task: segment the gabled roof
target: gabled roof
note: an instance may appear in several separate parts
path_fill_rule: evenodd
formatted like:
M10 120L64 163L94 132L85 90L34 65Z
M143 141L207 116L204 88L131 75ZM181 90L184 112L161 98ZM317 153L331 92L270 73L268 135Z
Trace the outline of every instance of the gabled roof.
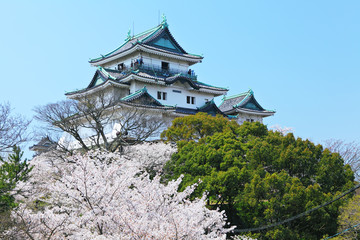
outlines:
M165 17L161 24L151 29L144 32L131 37L130 30L124 43L114 50L98 58L92 59L89 62L94 65L101 64L105 60L116 56L131 50L135 48L136 46L140 46L143 51L150 50L148 51L154 50L161 51L161 52L193 59L193 60L200 61L203 57L196 55L187 53L177 42L169 30Z
M99 66L98 66L93 78L92 79L92 80L88 86L87 88L91 88L93 87L101 84L108 80L116 80L116 77L115 77L107 72L106 70Z
M210 115L214 116L218 114L220 114L224 116L226 116L216 105L213 99L210 101L209 101L202 106L196 109L179 107L176 107L175 111L176 113L185 114L191 114L193 115L199 112L204 112L209 114Z
M44 152L48 150L55 149L57 145L57 143L49 138L47 135L46 137L42 138L38 143L34 145L29 147L29 150L39 152Z
M251 89L247 92L232 96L224 97L221 104L220 103L219 109L226 114L230 115L239 113L258 114L265 116L269 116L274 114L276 112L274 111L265 110L257 101L254 96L254 92Z
M144 105L155 106L163 106L162 104L148 93L146 86L143 87L143 88L139 90L134 93L120 99L120 101L130 102L132 103Z
M168 28L169 27L165 27L151 35L142 41L144 44L158 48L162 48L162 49L180 54L187 54L187 53L177 42L170 32Z
M213 116L217 115L218 114L222 114L220 115L226 116L216 105L214 101L214 99L213 99L210 101L206 102L203 106L198 109L199 112L205 112Z

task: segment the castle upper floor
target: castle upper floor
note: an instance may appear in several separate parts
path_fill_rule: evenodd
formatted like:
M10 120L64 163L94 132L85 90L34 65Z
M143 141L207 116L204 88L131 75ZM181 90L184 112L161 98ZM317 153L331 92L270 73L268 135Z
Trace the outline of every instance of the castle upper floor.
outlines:
M88 62L93 66L99 66L104 68L117 70L134 69L135 65L140 65L157 70L168 71L174 73L191 73L190 65L191 66L202 61L203 57L198 55L190 54L183 49L177 42L169 30L165 16L161 24L156 27L132 37L129 31L124 43L116 49L98 58L92 59Z

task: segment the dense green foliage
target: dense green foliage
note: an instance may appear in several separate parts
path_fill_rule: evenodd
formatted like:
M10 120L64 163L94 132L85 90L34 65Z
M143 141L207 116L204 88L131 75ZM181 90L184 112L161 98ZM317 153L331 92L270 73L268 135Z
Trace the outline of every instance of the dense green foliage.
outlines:
M290 133L285 136L278 132L268 131L267 127L259 123L250 123L246 122L241 126L220 116L212 117L204 114L175 119L172 126L162 134L163 138L170 141L177 141L178 151L165 166L165 180L175 179L183 173L184 177L180 190L202 179L196 192L197 197L207 190L210 206L219 207L226 210L230 222L242 228L256 227L271 224L291 217L310 209L331 199L341 192L353 186L354 175L349 166L344 166L342 158L337 153L332 153L320 145L315 145L311 141L296 138ZM320 239L323 235L336 233L337 229L336 219L339 213L339 207L343 204L341 200L290 223L273 228L255 235L261 239Z
M13 153L8 156L7 161L0 157L0 212L8 211L15 206L14 195L17 194L13 191L19 181L25 181L28 177L30 170L29 165L26 160L20 160L23 154L18 146L13 148Z
M360 195L359 193L353 197L346 205L340 208L341 214L339 215L338 222L340 226L339 232L345 231L341 234L335 238L332 239L335 240L356 239L360 239L360 224L360 211Z
M26 160L21 160L23 154L20 149L20 148L15 146L13 149L13 153L8 156L6 161L0 156L0 224L0 238L3 239L2 233L13 225L10 216L11 209L16 206L15 199L15 195L19 193L14 189L19 181L26 181L32 168L30 168Z

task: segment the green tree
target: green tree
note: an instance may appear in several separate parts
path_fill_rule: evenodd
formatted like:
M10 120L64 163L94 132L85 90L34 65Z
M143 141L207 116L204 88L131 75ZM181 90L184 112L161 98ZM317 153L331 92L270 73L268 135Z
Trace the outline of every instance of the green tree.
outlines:
M349 229L345 232L333 239L335 240L356 239L360 239L360 224L360 211L360 194L357 194L344 206L340 208L341 213L338 218L339 228L339 232Z
M0 212L8 211L15 206L14 196L17 194L14 190L16 185L19 181L26 181L32 168L31 168L26 160L22 161L23 152L21 152L20 148L15 146L13 149L13 153L8 156L7 161L0 157L0 165L1 163L0 170Z
M161 135L162 138L166 140L175 142L180 141L189 141L193 140L196 141L205 137L210 136L217 132L222 132L226 129L235 129L237 125L235 122L230 122L224 117L220 115L213 117L205 113L201 113L196 114L196 117L191 116L187 116L179 118L174 119L171 127L164 131Z
M19 181L26 181L32 168L29 165L26 160L21 160L23 153L20 148L15 146L13 149L13 153L8 155L7 160L5 160L0 156L0 222L0 238L3 237L1 233L7 229L13 224L10 218L10 210L16 206L15 199L15 195L20 192L14 191L16 186Z
M166 165L164 179L168 180L176 178L183 174L184 178L179 190L183 190L186 186L202 180L194 194L198 197L207 190L210 207L219 207L225 210L231 223L242 228L257 227L274 223L296 215L332 199L341 192L353 186L354 175L349 166L345 166L340 156L323 149L322 145L316 145L310 141L295 137L290 133L285 136L278 132L268 131L265 125L258 123L245 123L241 125L220 116L214 117L203 114L173 120L173 125L162 135L165 140L178 142L178 151ZM320 239L323 235L336 233L338 210L345 200L339 200L331 205L314 212L307 216L289 223L268 230L264 233L259 234L259 239ZM205 125L205 129L200 128Z

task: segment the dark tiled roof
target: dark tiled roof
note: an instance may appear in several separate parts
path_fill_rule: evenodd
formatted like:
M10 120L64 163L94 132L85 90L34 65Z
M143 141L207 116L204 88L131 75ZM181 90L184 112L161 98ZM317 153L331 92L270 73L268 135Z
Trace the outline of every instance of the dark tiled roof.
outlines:
M264 109L257 101L254 96L254 92L250 89L248 92L232 96L226 97L223 98L223 102L220 104L219 109L223 112L227 114L233 114L238 112L242 110L245 110L249 112L260 113L258 112L264 113L268 113L270 114L276 112L274 111L269 111Z
M197 110L200 112L205 112L213 116L217 115L218 114L222 114L220 115L226 116L216 105L214 101L215 100L212 100L208 102Z
M144 44L152 46L156 48L161 48L164 50L177 53L183 54L187 54L187 52L180 46L172 35L168 28L169 27L162 27L161 29L155 32L151 35L142 41ZM160 38L164 38L169 40L176 48L177 49L172 49L157 45L153 44Z
M141 41L147 37L160 29L161 25L158 26L145 32L139 34L132 37L128 36L128 37L123 44L116 49L107 54L101 56L101 57L89 60L91 61L89 62L96 62L105 58L118 54L127 50L128 50L133 47L136 43Z
M234 96L224 97L223 102L220 104L219 109L224 112L227 111L232 110L234 107L236 105L242 101L244 100L244 99L247 95L247 93L243 93Z
M153 105L149 105L138 103L133 102L119 101L119 104L123 104L131 106L144 108L148 109L149 108L153 109L168 110L175 110L175 107L170 106L166 106L162 105L161 106Z
M38 143L34 145L29 147L29 150L34 151L44 151L54 149L57 145L57 143L52 140L47 136L47 137L42 138Z
M132 48L138 44L149 49L160 51L165 53L169 53L198 59L202 59L203 57L197 55L189 54L180 46L170 32L166 23L162 23L156 27L132 37L128 35L128 37L122 45L113 51L98 58L92 59L88 62L93 63L103 60L124 52ZM163 46L156 44L156 41L160 39L160 38L164 38L168 39L175 48L173 49Z
M176 107L175 112L178 113L187 114L191 114L193 115L199 112L204 112L209 114L213 116L220 114L224 116L226 116L225 114L220 111L216 105L213 100L204 104L202 107L194 109L190 108L188 108Z
M198 109L192 109L188 108L176 107L175 111L176 113L189 114L196 114L198 111Z
M158 106L163 106L160 102L150 95L147 90L146 87L143 87L143 88L139 90L134 93L127 96L121 99L121 101L130 102L137 104L143 105Z
M178 81L183 82L181 83L187 82L192 88L197 89L203 88L206 89L218 91L228 91L228 89L219 87L212 86L192 79L191 77L186 74L177 74L170 76L168 76L160 72L151 71L144 69L139 69L135 71L130 70L122 71L111 69L103 68L99 66L96 71L92 80L86 89L81 90L69 93L70 94L77 92L83 92L87 90L103 84L107 81L113 81L118 83L129 84L121 80L132 74L157 81L163 82L168 85L172 84ZM98 78L102 78L102 83L98 83Z

